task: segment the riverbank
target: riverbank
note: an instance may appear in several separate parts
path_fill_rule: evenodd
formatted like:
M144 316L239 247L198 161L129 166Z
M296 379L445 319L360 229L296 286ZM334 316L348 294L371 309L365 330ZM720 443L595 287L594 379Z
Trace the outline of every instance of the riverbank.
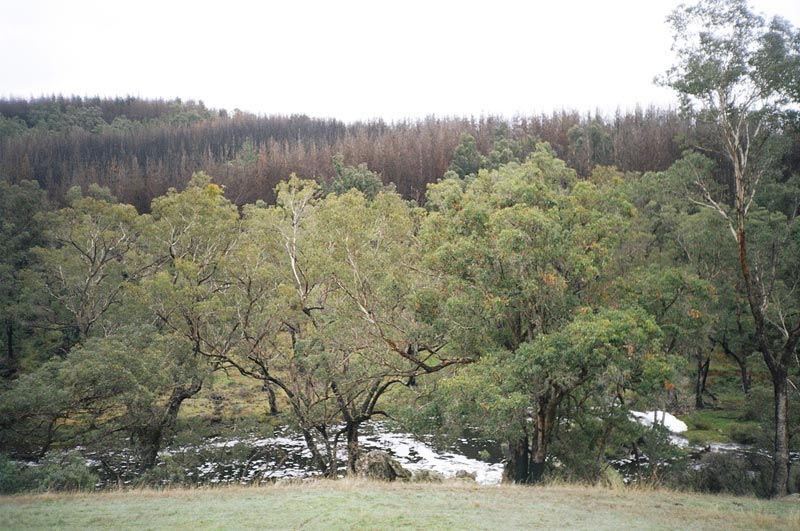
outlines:
M42 529L161 529L198 531L208 529L416 529L441 530L464 529L530 529L657 530L689 529L702 530L773 530L800 529L800 502L795 498L772 500L639 489L609 489L568 485L537 487L507 486L482 486L473 482L453 481L437 484L409 483L380 483L356 480L295 482L259 487L223 487L196 489L136 490L81 494L49 494L0 497L0 519L5 530Z

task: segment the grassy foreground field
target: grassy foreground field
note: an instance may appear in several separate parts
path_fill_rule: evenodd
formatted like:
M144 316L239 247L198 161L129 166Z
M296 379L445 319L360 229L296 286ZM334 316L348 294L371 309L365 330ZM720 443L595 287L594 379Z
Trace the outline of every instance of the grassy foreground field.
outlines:
M453 481L442 484L391 484L356 481L320 482L306 484L155 491L150 490L80 494L53 494L0 497L0 528L6 530L29 529L190 529L194 531L232 529L356 529L363 530L422 529L427 530L478 529L705 530L800 530L800 502L796 500L766 500L643 490L612 490L574 486L527 487L505 486L484 486Z

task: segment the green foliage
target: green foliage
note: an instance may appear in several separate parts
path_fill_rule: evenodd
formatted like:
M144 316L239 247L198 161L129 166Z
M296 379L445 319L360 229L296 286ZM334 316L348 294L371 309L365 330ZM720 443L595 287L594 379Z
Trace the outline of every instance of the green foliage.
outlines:
M78 452L70 453L52 453L46 456L34 470L33 477L38 491L60 491L93 490L98 480L97 475L92 472L87 465L84 457Z
M86 195L85 195L98 201L102 201L111 204L118 203L117 199L111 192L108 187L102 186L95 183L89 185ZM71 205L76 202L79 202L84 196L82 189L78 186L72 186L67 192L65 196L66 202Z
M774 167L774 142L767 141L771 134L785 128L790 131L797 101L797 67L800 62L800 33L783 20L775 18L768 28L763 18L752 13L744 0L701 0L696 6L678 6L669 18L673 31L677 62L660 82L678 91L684 110L712 127L713 135L704 147L724 154L730 164L732 182L716 180L706 172L695 171L690 177L692 195L690 199L697 205L713 210L724 219L737 246L741 287L737 290L746 297L754 328L754 340L769 370L774 390L775 421L773 495L787 493L789 475L788 376L797 366L797 349L800 338L796 297L786 297L784 287L797 285L796 272L788 273L781 264L797 261L793 250L784 255L791 218L782 212L771 212L754 201ZM796 217L798 211L795 207L790 217ZM791 73L777 74L785 69Z
M606 127L600 122L594 120L585 125L574 125L567 132L567 137L569 144L569 153L571 165L582 175L588 175L596 165L607 166L613 164L614 160L613 140Z
M796 97L797 67L800 56L797 32L784 20L775 18L768 27L761 17L751 12L745 0L702 0L695 5L676 9L668 19L673 29L677 62L661 80L662 84L672 87L680 94L687 109L697 102L720 96L728 103L751 105L759 100L771 106L784 104ZM729 109L705 107L707 111L725 113Z
M449 178L429 187L427 207L430 211L423 230L430 266L445 275L448 298L443 305L453 346L480 357L479 361L444 384L444 423L453 415L480 425L495 437L529 440L537 463L543 464L559 418L586 419L580 428L558 430L560 436L575 443L585 437L596 442L580 459L567 443L560 446L564 457L572 455L570 470L586 467L586 477L598 477L608 435L596 439L596 427L585 413L601 407L604 420L619 416L621 426L628 423L622 398L625 394L649 404L662 392L665 381L673 377L673 361L665 357L658 341L662 334L655 320L639 304L612 303L607 293L620 264L617 249L636 233L632 221L638 213L625 196L620 175L598 173L594 181L579 181L546 144L538 145L523 165L511 163L494 172L482 171L470 181ZM576 464L592 453L592 463Z
M486 159L479 151L474 137L467 133L461 135L459 144L455 150L454 157L450 164L448 170L454 172L462 179L470 175L476 175L481 168L485 167L486 163ZM504 156L501 152L496 158Z
M350 436L349 457L353 466L359 426L379 411L381 396L391 388L418 374L438 371L451 363L438 350L444 340L434 306L420 316L420 300L435 305L436 279L416 268L423 260L416 239L419 212L390 190L379 193L372 200L356 189L321 197L318 184L293 177L278 187L276 207L245 209L244 229L232 259L222 272L230 281L223 295L223 307L242 308L227 325L241 327L243 338L218 355L221 362L279 389L290 405L293 424L303 433L317 467L326 474L336 473L338 442Z
M742 455L735 453L709 452L702 455L698 463L687 469L681 474L676 474L671 477L671 484L680 488L688 488L696 492L765 497L769 495L772 476L771 465L767 457L755 454Z
M69 392L59 385L59 372L62 365L62 361L52 361L43 365L36 370L21 375L0 393L0 447L3 453L28 458L41 457L49 448L58 434L61 426L59 422L66 416L70 405Z
M24 121L17 117L8 117L0 115L0 139L17 135L27 131L27 125Z
M0 493L5 494L12 494L32 489L27 477L23 475L20 466L0 453Z
M259 156L258 152L258 148L254 143L252 139L248 138L242 143L242 146L238 149L234 158L228 162L228 165L240 171L246 171L252 169L257 165Z
M153 467L160 447L171 437L181 403L199 391L211 367L201 355L209 338L199 334L214 325L220 310L213 293L219 288L213 273L233 243L239 220L238 210L223 198L222 190L205 174L196 175L184 193L172 191L153 203L153 216L139 216L131 206L115 204L107 189L91 186L85 198L77 191L71 206L50 216L50 233L55 245L37 250L42 288L51 298L49 321L63 333L61 358L22 376L3 397L10 422L2 426L3 447L20 452L20 438L26 438L29 451L43 452L51 443L78 441L105 454L117 447L120 432L128 435L143 469ZM208 328L198 329L200 323L208 323Z
M393 190L394 186L388 186L384 185L379 175L369 170L366 164L362 163L356 167L344 165L344 158L340 153L333 157L335 176L331 179L323 183L323 190L326 194L336 194L340 195L345 193L352 189L357 190L370 200L374 199L379 192Z
M37 261L34 248L47 243L46 225L41 214L47 210L46 193L33 181L24 181L13 186L4 179L0 179L0 238L3 242L3 252L0 256L0 319L0 339L4 347L0 357L0 375L6 377L14 373L26 357L34 350L36 340L34 332L29 325L35 316L37 295L33 289L28 269L33 267Z
M99 477L87 466L85 458L78 452L50 452L39 462L34 464L22 465L15 463L0 455L0 494L11 494L25 492L49 492L94 490Z
M71 206L49 215L46 221L49 227L48 237L55 242L54 246L37 249L37 257L40 263L40 280L55 305L50 312L52 324L61 328L68 337L65 341L69 345L85 340L94 329L113 326L109 312L120 301L127 277L136 276L136 261L131 254L135 247L140 219L132 206L109 203L111 197L108 191L95 187L90 190L92 196L76 197Z
M276 392L287 423L301 432L318 470L334 476L345 447L350 465L358 453L359 429L378 414L410 419L418 430L442 429L450 439L475 426L482 435L507 443L512 459L529 459L528 479L553 478L594 482L607 476L607 459L635 446L650 458L652 467L639 470L640 480L663 484L681 459L661 429L647 430L630 422L627 411L679 405L691 374L680 358L701 359L715 348L746 358L754 349L753 329L735 272L739 258L724 215L733 216L728 188L716 178L721 166L692 151L665 172L633 176L604 165L609 139L601 122L571 129L572 157L584 157L589 178L580 178L545 142L532 146L499 126L484 158L474 137L464 136L447 177L429 186L424 210L406 201L365 165L345 166L343 157L334 157L335 178L321 184L294 176L275 187L276 203L247 205L240 211L206 173L195 174L184 190L171 189L153 201L150 214L140 215L97 184L69 191L70 206L50 214L38 214L44 193L31 183L2 187L9 213L1 227L12 251L2 257L3 309L15 318L13 336L27 354L17 379L5 381L0 398L0 447L8 454L40 458L50 447L80 445L105 457L124 444L135 452L146 482L182 483L190 457L172 455L159 464L158 451L173 438L181 405L199 393L215 370L235 371ZM765 174L747 219L748 241L755 256L776 274L769 302L794 313L800 227L791 216L798 197L796 179L774 171ZM756 413L748 424L721 434L726 438L763 445L758 430L771 421ZM228 167L253 168L258 149L246 142ZM699 182L718 203L685 202L685 193L702 191ZM780 155L788 146L776 141L771 149ZM757 379L752 397L759 397L764 383ZM53 488L69 482L51 475ZM780 312L770 310L770 320L780 322ZM713 479L690 479L699 486Z
M32 114L32 120L36 128L48 131L63 132L76 129L94 133L98 132L107 125L103 118L101 109L96 106L73 105L69 104L62 108L57 106L49 108L42 108L34 110Z

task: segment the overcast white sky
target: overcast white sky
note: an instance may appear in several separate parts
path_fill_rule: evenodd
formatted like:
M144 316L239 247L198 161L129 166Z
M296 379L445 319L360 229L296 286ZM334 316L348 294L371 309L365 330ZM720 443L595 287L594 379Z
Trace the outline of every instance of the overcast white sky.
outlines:
M278 1L215 0L175 1L0 0L0 96L27 97L54 94L196 99L213 108L240 109L261 114L299 113L350 120L382 117L388 120L426 116L537 113L563 108L581 111L631 109L638 104L674 105L671 91L654 86L651 80L672 64L671 37L664 18L681 0L423 1L288 0ZM800 0L750 0L755 12L782 16L800 27Z

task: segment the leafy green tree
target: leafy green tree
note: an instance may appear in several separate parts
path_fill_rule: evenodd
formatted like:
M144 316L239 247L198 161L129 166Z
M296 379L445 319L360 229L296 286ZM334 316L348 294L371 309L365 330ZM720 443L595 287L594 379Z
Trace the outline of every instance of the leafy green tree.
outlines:
M696 276L687 268L676 265L671 267L662 263L642 268L631 274L629 280L622 281L625 285L619 296L633 299L653 316L662 332L664 353L668 355L683 356L692 361L696 369L694 380L695 407L699 409L705 407L704 396L715 396L706 386L713 343L709 340L716 317L712 310L714 288L712 284Z
M470 175L476 175L480 169L486 165L486 159L479 151L474 137L467 133L463 133L460 138L460 142L455 150L454 157L449 166L448 170L456 173L458 177L464 178Z
M22 120L17 117L8 117L0 115L0 139L17 135L27 131L27 124Z
M786 271L786 260L796 264L796 257L785 253L792 248L792 236L797 210L790 216L760 211L756 198L773 161L768 155L766 137L776 131L776 122L791 103L797 103L798 62L800 58L800 38L797 31L784 21L775 18L770 26L759 16L752 13L744 0L703 0L696 5L679 7L670 16L677 62L660 82L678 91L684 109L713 127L716 142L707 147L721 151L729 165L731 177L727 187L720 188L709 172L697 171L691 182L695 203L713 210L725 220L738 250L742 286L752 315L758 348L770 372L774 391L776 424L772 494L781 495L787 493L789 472L788 381L790 368L795 365L800 332L800 321L796 316L796 304L784 295L775 293L771 287L793 285L795 275ZM763 236L772 241L773 253L758 245ZM757 233L756 224L765 228L767 232Z
M333 164L336 175L331 179L323 183L323 191L327 194L343 194L352 189L355 189L361 192L369 199L374 199L380 191L393 189L393 187L388 188L383 183L379 175L369 170L366 164L360 164L356 167L344 165L344 157L340 154L333 156Z
M21 343L33 334L29 325L34 316L33 297L29 290L30 282L26 280L27 270L32 267L36 258L33 249L46 243L45 224L41 215L47 207L46 195L36 182L24 181L17 185L12 185L0 178L0 238L4 243L4 251L0 257L0 315L2 315L2 327L0 331L4 353L0 359L0 375L9 376L18 369L22 352Z
M76 105L68 104L63 107L57 105L33 110L32 118L36 128L52 131L57 131L61 132L75 130L95 133L99 132L107 125L102 116L102 112L99 107L91 105Z
M627 276L618 278L618 297L631 297L655 316L664 334L665 352L685 357L697 369L693 379L695 406L700 409L705 406L704 397L715 396L706 385L714 345L710 338L719 335L716 329L720 315L718 290L728 279L721 280L720 275L727 265L724 260L730 258L724 247L708 246L708 241L719 237L720 224L706 212L690 206L676 189L674 176L669 173L650 173L631 181L631 198L642 214L641 232L649 237L639 263L634 264Z
M195 175L182 193L173 190L153 201L151 221L143 232L141 248L150 267L156 268L131 289L131 303L141 307L144 317L155 323L154 337L147 339L146 347L155 351L153 366L160 367L167 379L159 382L145 404L137 404L130 414L141 421L136 426L134 434L142 453L142 468L152 468L164 440L174 426L182 403L199 393L214 366L209 364L206 355L216 348L226 349L232 339L226 336L225 320L238 309L223 307L218 293L226 287L219 273L223 262L233 251L239 235L239 216L237 208L224 197L220 187L212 183L208 175L201 173ZM139 409L149 414L137 413Z
M524 164L509 164L494 172L481 171L474 180L446 179L429 188L426 235L431 267L446 277L448 323L454 344L463 351L480 357L480 361L459 377L448 400L463 412L480 417L508 441L510 455L505 477L518 482L540 481L549 455L550 444L565 402L573 400L580 389L589 385L604 389L596 400L619 409L628 403L617 399L633 387L641 387L647 357L661 368L660 354L653 344L659 329L641 309L605 311L610 303L608 289L619 257L614 252L630 231L635 210L624 198L615 180L577 181L575 175L545 144L539 145ZM646 397L657 387L650 378ZM607 377L610 370L619 377Z
M54 242L53 246L38 249L37 257L41 265L41 283L55 304L51 316L51 324L63 332L62 354L68 352L72 345L85 341L96 327L101 329L100 334L109 334L114 319L108 319L109 313L120 302L125 284L128 280L142 274L131 254L139 234L138 215L133 206L110 203L105 199L88 196L75 199L71 206L54 213L47 221L49 227L48 236Z
M488 156L485 161L485 166L489 169L498 169L502 166L511 162L515 162L519 163L524 156L520 157L524 149L525 139L521 142L512 140L510 136L510 132L506 123L502 122L495 127L493 134L493 141L491 149Z
M90 187L91 197L76 196L71 206L52 215L53 247L39 249L44 288L55 303L53 323L65 331L61 360L54 360L28 376L36 393L28 395L24 387L13 386L7 394L10 417L18 420L3 428L13 434L19 426L39 435L39 446L45 450L58 434L59 440L102 450L112 447L117 433L127 433L138 455L141 470L153 468L157 455L173 431L182 402L198 393L212 368L202 354L205 346L198 330L202 323L214 324L221 311L216 294L220 286L216 271L238 236L238 209L222 197L222 192L205 174L197 174L184 192L172 191L153 202L152 215L139 216L131 206L109 203L107 191Z
M230 340L209 340L204 353L223 367L232 367L277 389L286 400L292 424L301 432L317 469L328 477L336 477L340 466L339 450L347 448L346 470L354 471L359 452L359 430L363 424L382 412L381 399L391 387L405 384L418 375L434 372L464 360L443 355L443 331L418 315L418 299L435 290L435 279L419 271L420 249L415 240L418 212L393 192L381 192L371 201L357 190L321 197L317 183L293 178L277 187L278 202L272 207L257 206L246 208L242 235L232 256L222 267L226 288L221 290L222 307L237 309L227 322L200 330L207 337L214 333Z
M258 149L253 140L248 138L242 144L241 148L238 149L234 158L228 162L228 165L238 170L243 171L247 170L255 166L258 161Z
M574 125L568 130L567 135L569 146L569 161L580 175L588 175L596 165L612 165L614 160L613 143L611 136L604 125L595 119L585 125Z
M59 371L63 364L61 359L47 361L35 369L21 374L0 392L0 450L5 454L27 459L41 458L50 448L52 444L60 439L65 426L64 422L69 416L71 402L69 393L59 383Z
M195 395L208 373L207 364L194 353L191 344L184 338L139 319L133 319L112 336L92 338L72 351L69 359L63 362L57 376L58 387L68 394L68 409L71 429L70 440L81 445L103 457L108 467L113 468L113 451L119 447L119 433L127 435L135 453L140 471L152 469L156 465L158 454L173 434L181 403ZM144 316L140 308L129 307L132 313Z

